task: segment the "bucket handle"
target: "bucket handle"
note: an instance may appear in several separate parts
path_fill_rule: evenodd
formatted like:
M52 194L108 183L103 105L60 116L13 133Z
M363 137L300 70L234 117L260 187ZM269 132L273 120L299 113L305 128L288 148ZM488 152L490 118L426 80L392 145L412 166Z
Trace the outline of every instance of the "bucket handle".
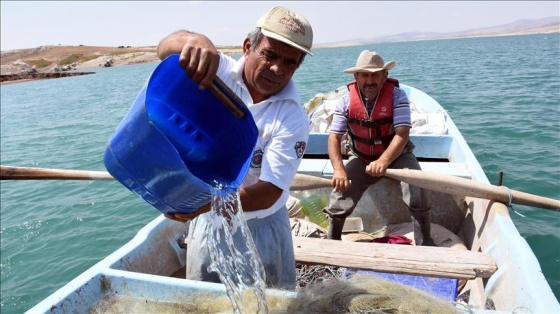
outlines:
M220 101L236 118L240 119L245 116L245 112L240 108L245 105L241 99L218 77L215 77L209 89Z

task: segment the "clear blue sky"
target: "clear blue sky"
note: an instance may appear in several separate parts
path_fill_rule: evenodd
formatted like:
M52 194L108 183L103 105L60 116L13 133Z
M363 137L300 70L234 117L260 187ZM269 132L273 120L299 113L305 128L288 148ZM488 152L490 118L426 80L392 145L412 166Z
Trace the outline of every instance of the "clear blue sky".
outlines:
M161 38L178 29L187 29L207 35L217 45L240 45L248 32L253 28L257 19L274 5L283 5L304 15L312 24L314 31L314 43L318 44L414 31L427 32L451 32L504 24L523 19L536 19L560 15L560 1L265 1L29 1L7 1L1 0L1 51L46 45L131 46L155 46Z

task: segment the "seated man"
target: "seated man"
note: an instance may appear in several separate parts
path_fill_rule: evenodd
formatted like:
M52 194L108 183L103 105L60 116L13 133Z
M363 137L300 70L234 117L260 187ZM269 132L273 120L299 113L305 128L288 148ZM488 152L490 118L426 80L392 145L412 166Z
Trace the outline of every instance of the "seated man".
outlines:
M335 188L332 192L329 205L324 211L329 217L328 239L340 240L345 218L351 214L366 189L380 180L388 168L399 169L421 169L416 157L412 153L414 146L409 140L409 134L411 123L409 101L404 91L399 88L397 80L388 78L388 71L396 66L395 60L385 63L378 53L365 50L360 54L355 67L344 70L345 73L353 74L355 81L348 84L349 94L338 101L331 126L328 141L328 152L334 171L331 185ZM416 245L435 246L430 234L429 208L426 203L425 190L401 181L403 200L411 212ZM341 150L341 140L347 132L349 143L349 161L344 166Z

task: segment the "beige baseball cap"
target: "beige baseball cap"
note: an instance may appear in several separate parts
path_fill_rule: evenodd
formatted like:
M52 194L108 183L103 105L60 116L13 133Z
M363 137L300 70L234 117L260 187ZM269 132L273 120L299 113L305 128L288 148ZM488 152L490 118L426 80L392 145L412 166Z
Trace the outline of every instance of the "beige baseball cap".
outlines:
M313 33L311 25L305 17L284 7L278 6L273 8L260 18L257 22L256 27L260 27L264 35L292 46L310 55L313 55L310 50L312 46L313 37Z

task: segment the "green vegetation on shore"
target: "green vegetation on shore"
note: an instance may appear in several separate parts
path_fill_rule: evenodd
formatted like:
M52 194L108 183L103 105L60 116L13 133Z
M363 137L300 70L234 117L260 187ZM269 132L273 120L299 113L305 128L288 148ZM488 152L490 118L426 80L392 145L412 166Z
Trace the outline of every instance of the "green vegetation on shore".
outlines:
M53 62L42 59L39 59L35 60L26 60L25 62L37 68L44 68L51 65Z
M73 63L76 62L81 59L83 55L81 54L72 54L59 62L59 65L68 65Z

